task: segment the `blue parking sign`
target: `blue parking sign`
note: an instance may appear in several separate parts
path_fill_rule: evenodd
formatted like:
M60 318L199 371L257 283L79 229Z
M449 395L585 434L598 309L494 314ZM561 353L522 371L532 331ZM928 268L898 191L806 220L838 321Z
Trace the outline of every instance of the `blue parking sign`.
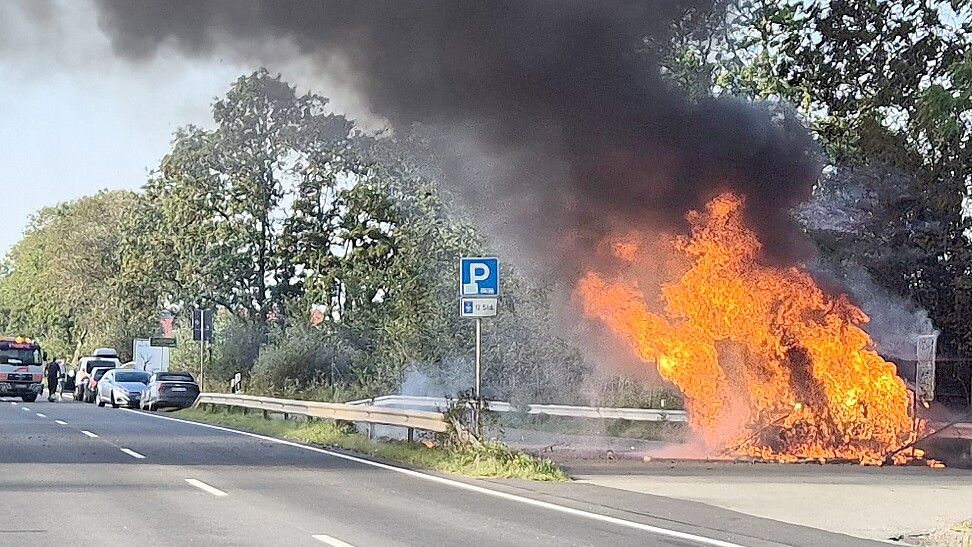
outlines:
M465 297L494 297L500 295L499 272L499 262L497 257L463 257L460 263L460 296Z

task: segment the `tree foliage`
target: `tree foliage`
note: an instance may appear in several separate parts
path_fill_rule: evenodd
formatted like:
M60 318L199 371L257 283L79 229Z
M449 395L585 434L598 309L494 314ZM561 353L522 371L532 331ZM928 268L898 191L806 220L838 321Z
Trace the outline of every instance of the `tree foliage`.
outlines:
M3 311L4 331L41 339L50 351L60 357L76 359L82 353L100 345L118 347L123 353L130 348L132 338L151 318L155 310L133 307L119 290L122 242L132 220L132 214L140 198L132 191L105 192L42 210L32 219L22 240L15 245L8 255L0 283L0 307Z
M151 209L136 236L148 240L136 243L141 253L137 261L153 265L150 271L141 272L167 291L165 296L173 303L208 306L217 305L254 324L266 324L269 316L282 313L282 299L290 293L293 268L280 248L287 219L291 217L287 201L291 186L309 177L316 180L324 166L313 160L325 148L346 138L351 125L342 117L324 113L327 100L315 95L297 96L294 88L263 70L237 80L226 96L213 104L214 130L189 127L178 131L171 152L164 157L159 172L145 187L146 202Z

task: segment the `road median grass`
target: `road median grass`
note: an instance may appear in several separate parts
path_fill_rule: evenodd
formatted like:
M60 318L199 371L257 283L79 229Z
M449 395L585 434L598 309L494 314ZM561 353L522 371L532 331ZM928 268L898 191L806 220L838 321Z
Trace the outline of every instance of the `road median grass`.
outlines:
M454 473L477 478L511 478L542 481L568 481L568 475L551 461L513 450L500 443L488 442L479 447L453 447L437 445L430 447L418 442L388 441L373 441L332 421L324 420L301 421L265 419L257 414L245 414L235 411L220 410L184 409L173 414L179 418L228 427L308 444L341 449L407 465L412 467Z

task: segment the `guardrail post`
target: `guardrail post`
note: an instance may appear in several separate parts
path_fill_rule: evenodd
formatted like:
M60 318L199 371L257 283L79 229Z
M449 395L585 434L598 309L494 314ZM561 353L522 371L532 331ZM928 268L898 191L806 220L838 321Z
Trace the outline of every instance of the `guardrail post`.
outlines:
M285 412L283 414L283 418L286 422L287 419L288 421L290 416L289 413Z
M368 422L367 427L367 437L369 440L373 440L373 436L374 424Z
M407 428L407 442L411 443L414 442L414 430L412 427L408 427L410 428Z
M262 412L263 419L267 420L270 419L269 412L265 409L263 409Z

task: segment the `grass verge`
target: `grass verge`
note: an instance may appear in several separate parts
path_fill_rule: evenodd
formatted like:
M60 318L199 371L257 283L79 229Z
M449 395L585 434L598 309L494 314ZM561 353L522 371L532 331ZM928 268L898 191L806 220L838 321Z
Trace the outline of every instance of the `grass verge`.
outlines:
M360 434L351 432L331 421L308 421L266 420L262 416L223 411L207 411L199 409L186 409L174 413L177 417L200 422L219 425L308 444L338 448L391 461L399 462L413 467L447 472L480 478L512 478L541 481L568 481L568 475L551 461L513 450L501 443L487 443L478 448L428 447L421 443L412 443L397 441L375 442Z
M687 424L681 422L663 421L652 422L644 421L631 421L623 419L602 419L553 416L543 414L531 415L516 413L496 414L496 425L502 428L512 428L572 435L592 435L655 441L676 442L682 441L687 431Z

